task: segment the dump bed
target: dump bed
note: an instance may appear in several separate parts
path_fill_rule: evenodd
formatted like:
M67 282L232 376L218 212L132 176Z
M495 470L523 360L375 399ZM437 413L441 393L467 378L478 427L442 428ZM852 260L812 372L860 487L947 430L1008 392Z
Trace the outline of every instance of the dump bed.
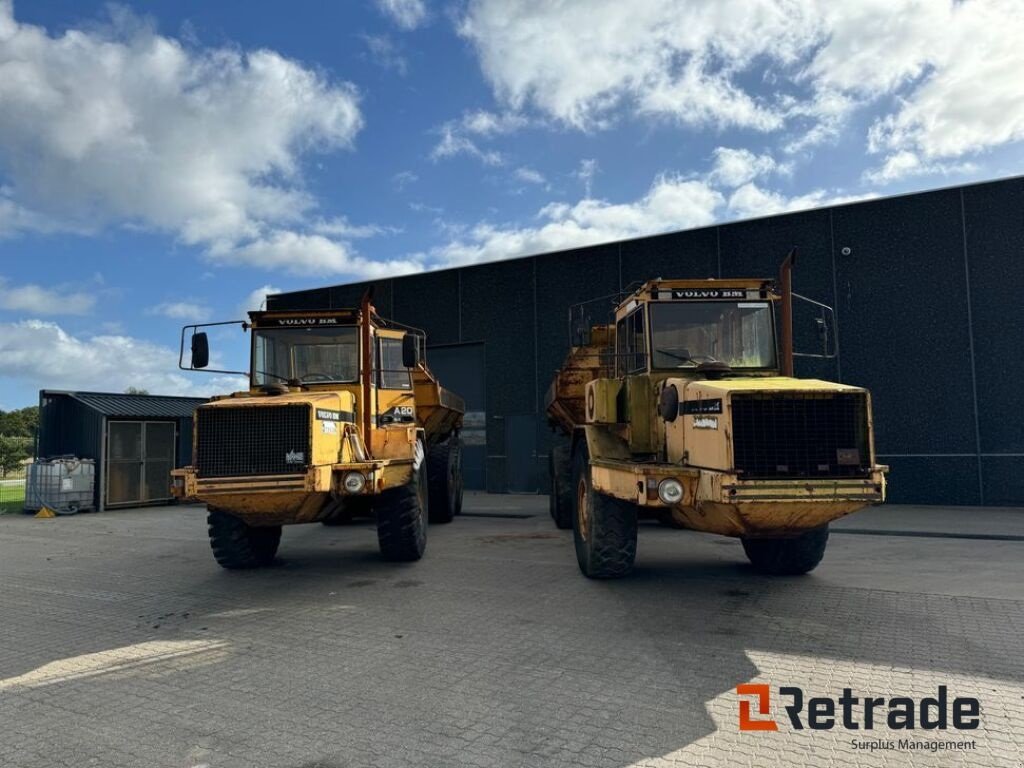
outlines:
M549 423L567 435L571 435L575 427L586 422L586 385L592 380L609 374L614 366L613 340L614 332L612 326L595 326L591 331L589 344L572 347L565 361L556 374L546 394L546 409Z
M417 415L417 420L423 427L429 444L433 444L444 440L455 430L461 427L465 409L464 399L441 386L427 367L422 365L412 371Z

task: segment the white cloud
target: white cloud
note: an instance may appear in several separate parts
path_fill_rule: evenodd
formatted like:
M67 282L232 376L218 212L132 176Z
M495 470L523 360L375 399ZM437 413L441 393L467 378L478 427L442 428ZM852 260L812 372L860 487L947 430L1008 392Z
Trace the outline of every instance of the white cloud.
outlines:
M244 316L251 311L258 311L266 309L266 298L268 295L282 293L281 289L270 284L266 284L250 292L240 307L240 315Z
M444 209L442 207L429 205L418 201L408 203L411 211L422 214L431 214L435 216L439 216L444 213Z
M30 210L12 199L13 190L6 186L0 186L0 239L13 236L18 232L30 230L40 232L50 232L60 228L57 222L52 221L38 212Z
M764 189L749 181L737 189L730 195L727 205L727 211L731 218L749 218L841 204L876 197L873 193L858 195L848 195L819 189L805 194L789 197L776 191Z
M237 377L186 375L177 370L178 351L127 336L109 335L78 337L69 334L58 324L35 319L0 325L0 359L4 359L2 378L19 380L37 388L122 391L130 386L145 389L153 394L203 396L246 388L246 381Z
M382 68L394 71L403 76L407 74L408 64L398 45L388 35L362 35L362 39L366 45L371 59Z
M582 160L578 169L573 175L582 182L584 186L585 197L591 197L593 183L594 179L599 171L599 165L596 159L591 158Z
M349 146L363 123L354 86L339 82L269 50L242 51L234 47L197 49L163 36L122 12L108 28L73 29L53 38L43 28L15 21L10 0L0 0L0 177L7 180L0 198L0 231L71 229L80 231L125 224L175 234L183 243L204 247L212 260L244 261L245 243L255 245L284 226L302 230L315 201L302 185L302 156L310 151L330 151Z
M96 297L94 293L70 290L63 288L49 288L33 284L13 285L4 277L0 275L0 310L14 311L39 315L81 315L90 312L95 305Z
M347 239L358 239L374 237L383 234L388 230L379 226L371 224L367 225L353 225L344 217L336 217L332 219L318 221L312 224L311 229L318 234Z
M514 177L519 180L528 183L541 185L546 183L545 176L535 169L523 166L518 168L514 172Z
M948 163L923 161L916 153L908 150L902 150L888 156L883 164L879 167L870 169L864 173L864 177L867 181L877 184L886 184L903 178L924 175L942 175L970 173L976 170L977 166L971 163Z
M527 126L530 122L523 116L513 112L496 113L484 110L476 110L464 114L460 122L463 129L470 133L482 136L502 135L512 133Z
M916 147L928 158L959 157L969 152L1024 139L1024 91L1020 86L1020 76L1024 68L1024 54L1019 43L1024 33L1024 14L1017 5L1016 22L1011 35L998 37L991 45L966 35L956 41L955 50L949 54L956 64L936 71L904 101L898 111L877 121L870 134L872 146L885 148ZM992 18L961 23L980 35L1011 19Z
M164 302L151 307L146 314L163 316L170 319L197 322L203 322L211 316L211 310L207 307L196 302L184 301Z
M266 237L224 254L222 258L225 262L267 267L283 267L294 273L326 277L330 274L349 274L367 278L377 278L420 271L424 266L416 260L400 260L374 261L354 253L345 243L317 234L303 234L285 230L270 233Z
M408 186L415 183L419 180L419 176L411 171L402 171L395 174L392 178L392 183L398 191L402 191Z
M714 162L710 177L713 182L729 187L738 187L757 178L770 174L778 169L778 163L768 154L756 155L749 150L723 147L719 147L714 150L713 155Z
M498 166L504 164L505 158L499 151L481 149L479 142L499 136L510 134L531 124L531 121L522 115L511 111L497 113L484 110L466 111L460 118L443 123L436 131L442 137L431 152L431 158L436 161L453 157L462 154L474 157L489 166Z
M377 5L381 12L391 17L394 22L403 29L410 30L414 29L425 21L427 13L425 3L421 0L376 0Z
M925 160L954 158L1024 138L1024 91L1020 86L1020 74L1024 69L1024 17L1019 0L974 0L937 2L908 0L892 3L875 0L871 3L830 4L824 18L833 35L807 71L822 87L870 95L899 93L894 111L877 118L869 134L870 149L894 153L913 150Z
M587 196L575 203L550 203L539 210L536 225L499 225L484 221L471 227L443 224L451 237L450 242L429 252L429 266L433 268L477 263L560 250L710 225L718 221L755 217L846 203L871 198L874 194L850 195L838 190L818 189L806 194L791 196L754 184L754 177L783 172L779 166L751 153L749 157L719 151L712 169L701 177L689 178L665 174L658 176L643 196L631 202L615 203ZM585 174L590 179L597 166L584 166Z
M530 104L556 119L579 128L601 127L615 108L624 104L637 112L668 116L688 124L732 125L764 130L778 128L783 118L775 107L765 104L735 84L735 76L761 56L788 62L807 44L807 28L814 21L794 2L786 10L770 0L731 0L711 4L655 0L630 2L582 0L554 3L501 0L473 0L459 23L459 32L476 47L484 73L500 98L515 110Z
M479 147L476 142L467 137L459 125L450 122L442 125L439 131L441 138L432 151L430 156L435 162L464 154L476 158L486 165L491 166L501 166L505 161L501 153L493 150L484 150Z
M465 231L453 241L431 253L432 259L443 266L474 263L562 249L710 224L714 219L715 211L724 201L721 194L704 183L670 176L657 178L644 196L633 203L615 204L602 200L586 198L573 205L562 203L549 204L539 211L538 216L542 223L533 227L500 226L484 223Z
M1024 138L1024 92L1019 83L1024 68L1024 17L1019 0L865 0L849 3L826 3L809 0L722 0L712 3L689 0L567 0L551 4L528 0L470 0L459 21L459 33L475 47L483 73L500 101L515 112L531 109L575 128L600 129L626 114L666 118L688 126L788 132L788 149L798 151L834 137L848 125L852 111L870 106L882 113L873 122L868 138L870 150L894 155L909 150L925 160L958 158Z
M411 171L399 171L391 177L391 181L394 185L394 188L400 191L411 184L415 184L421 178Z

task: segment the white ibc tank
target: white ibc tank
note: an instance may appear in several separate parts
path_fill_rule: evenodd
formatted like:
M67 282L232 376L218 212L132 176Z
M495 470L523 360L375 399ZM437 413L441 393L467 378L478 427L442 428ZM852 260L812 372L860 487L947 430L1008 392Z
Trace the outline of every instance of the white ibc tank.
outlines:
M25 510L36 511L46 506L58 513L68 514L93 509L94 503L95 462L91 459L79 459L72 457L60 457L40 460L30 465L26 487Z

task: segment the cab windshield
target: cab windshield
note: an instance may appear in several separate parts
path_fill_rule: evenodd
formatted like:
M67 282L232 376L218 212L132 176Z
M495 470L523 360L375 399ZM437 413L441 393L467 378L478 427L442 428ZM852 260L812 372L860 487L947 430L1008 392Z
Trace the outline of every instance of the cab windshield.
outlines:
M654 302L650 304L650 316L652 369L692 368L702 363L720 361L734 368L764 369L777 367L772 308L769 302Z
M301 383L349 383L357 381L359 372L359 348L357 327L333 327L326 328L292 328L265 330L255 330L254 335L253 384L258 386L276 382L297 381Z

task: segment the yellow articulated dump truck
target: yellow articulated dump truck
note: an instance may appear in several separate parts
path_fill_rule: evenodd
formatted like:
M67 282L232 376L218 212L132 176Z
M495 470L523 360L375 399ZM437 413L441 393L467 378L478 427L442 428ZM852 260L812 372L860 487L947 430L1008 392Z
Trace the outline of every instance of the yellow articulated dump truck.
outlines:
M551 451L550 511L558 527L573 529L579 567L588 578L613 578L629 574L635 561L638 517L656 517L674 526L740 538L749 561L759 572L803 575L822 560L832 520L885 499L887 466L875 463L870 393L861 387L793 377L793 298L809 301L821 314L816 318L825 348L821 356L828 356L830 308L791 292L793 251L784 262L778 279L650 280L614 304L611 323L591 326L580 307L574 308L572 349L547 392L547 413L550 424L570 439Z
M195 410L193 464L172 473L172 491L177 496L207 504L209 536L215 560L226 569L251 568L268 564L275 558L283 525L319 522L329 524L358 515L375 517L382 557L395 561L419 560L425 550L427 523L448 523L461 511L463 483L459 432L464 411L462 399L441 387L423 359L424 333L377 316L368 293L359 309L310 311L259 311L240 324L250 335L250 389L215 398ZM195 324L182 330L181 357L185 354L186 333L191 333L191 365L178 364L186 370L210 370L209 339Z

